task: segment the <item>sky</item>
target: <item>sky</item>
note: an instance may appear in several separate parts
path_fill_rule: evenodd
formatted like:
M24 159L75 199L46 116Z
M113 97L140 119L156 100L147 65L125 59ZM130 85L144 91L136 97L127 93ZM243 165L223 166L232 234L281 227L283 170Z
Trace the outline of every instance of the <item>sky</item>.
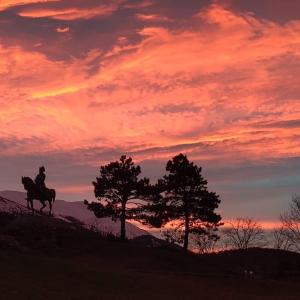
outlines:
M0 190L23 190L21 176L35 176L41 164L46 167L47 185L57 190L59 200L94 200L92 182L98 174L100 165L116 160L123 154L129 155L142 167L143 175L154 180L163 175L166 161L180 152L202 167L209 189L218 193L222 201L219 211L225 218L250 217L267 222L275 221L288 206L291 197L300 191L300 1L296 0L183 0L0 0Z

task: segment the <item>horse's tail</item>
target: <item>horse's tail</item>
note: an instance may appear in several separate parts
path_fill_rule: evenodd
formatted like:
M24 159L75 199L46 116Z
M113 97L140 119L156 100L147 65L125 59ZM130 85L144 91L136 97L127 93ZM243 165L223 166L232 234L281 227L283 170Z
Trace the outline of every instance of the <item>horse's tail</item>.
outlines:
M56 198L56 192L53 188L52 191L52 198L53 204L55 202Z

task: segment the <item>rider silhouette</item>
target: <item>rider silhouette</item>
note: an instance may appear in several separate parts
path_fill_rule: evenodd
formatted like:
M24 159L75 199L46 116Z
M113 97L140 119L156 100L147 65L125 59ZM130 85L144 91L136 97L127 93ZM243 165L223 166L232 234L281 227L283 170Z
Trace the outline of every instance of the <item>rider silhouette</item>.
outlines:
M40 191L43 192L46 190L45 180L46 178L45 171L45 167L43 166L39 168L39 174L36 176L35 181L36 184Z

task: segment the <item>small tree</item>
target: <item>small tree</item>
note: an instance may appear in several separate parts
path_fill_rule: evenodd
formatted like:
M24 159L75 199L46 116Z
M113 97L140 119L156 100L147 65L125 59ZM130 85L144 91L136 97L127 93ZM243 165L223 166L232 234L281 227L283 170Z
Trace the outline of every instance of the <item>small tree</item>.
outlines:
M149 180L145 178L143 179L137 179L141 172L140 166L135 166L131 158L124 155L120 159L119 161L112 162L100 168L100 176L96 178L96 182L93 181L95 197L100 201L91 203L85 202L89 209L93 211L97 218L110 217L114 220L120 220L121 225L120 236L122 240L126 240L126 219L134 219L138 211L138 207L142 204L135 200L143 193L143 189L149 184Z
M286 239L288 240L291 245L290 249L297 251L300 251L300 196L294 196L292 199L290 206L289 211L283 214L281 217L282 226L284 230L284 234Z
M169 225L168 228L165 228L161 230L162 237L168 242L172 244L175 244L182 245L184 238L184 233L182 225L184 224L176 224L176 221L175 223L167 224Z
M266 244L265 236L261 225L256 222L252 219L248 218L239 218L234 221L229 223L229 228L225 228L223 231L224 236L226 245L232 248L237 249L247 249L251 247L260 247Z
M207 182L201 175L201 168L193 164L195 163L189 161L185 155L179 154L167 163L166 170L168 173L164 178L158 181L158 184L153 187L152 202L143 211L149 211L145 221L156 227L164 226L170 222L175 221L182 225L182 229L184 233L183 240L183 247L186 252L188 250L189 238L190 233L204 232L203 230L208 224L216 227L220 225L221 218L215 211L221 201L216 193L207 191Z
M289 250L291 249L293 245L292 244L289 238L289 236L288 232L284 226L280 226L280 227L274 229L272 233L273 235L274 248L276 249Z
M195 234L192 235L192 239L197 249L198 253L202 254L211 253L215 251L216 251L216 247L217 243L220 238L217 234L217 228L213 226L208 226L208 227L204 229L203 233L199 233Z

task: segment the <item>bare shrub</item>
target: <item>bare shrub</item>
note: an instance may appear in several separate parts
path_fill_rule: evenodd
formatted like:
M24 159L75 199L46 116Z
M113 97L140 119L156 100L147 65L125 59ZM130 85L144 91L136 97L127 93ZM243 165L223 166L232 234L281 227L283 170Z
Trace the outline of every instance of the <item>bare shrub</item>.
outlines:
M216 231L211 231L206 234L197 234L193 235L192 239L195 246L196 246L197 250L198 253L201 254L211 253L215 252L217 247L217 243L220 237L214 232Z
M180 222L177 223L173 222L169 224L168 223L168 228L165 228L161 230L161 234L164 239L168 242L172 244L182 245L184 238L184 233L183 224Z
M290 204L289 210L282 215L281 216L281 220L283 231L284 238L287 240L290 245L289 249L292 250L296 251L300 251L300 196L294 196Z
M226 247L237 249L247 249L253 247L262 247L266 245L266 240L264 232L260 224L250 218L238 218L232 222L229 222L229 227L223 230L224 239Z
M292 244L288 236L288 233L284 226L280 226L280 227L274 229L272 233L273 241L273 248L278 249L285 250L289 250L292 248Z

